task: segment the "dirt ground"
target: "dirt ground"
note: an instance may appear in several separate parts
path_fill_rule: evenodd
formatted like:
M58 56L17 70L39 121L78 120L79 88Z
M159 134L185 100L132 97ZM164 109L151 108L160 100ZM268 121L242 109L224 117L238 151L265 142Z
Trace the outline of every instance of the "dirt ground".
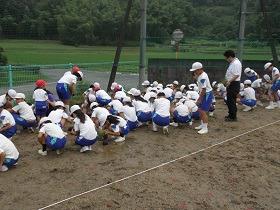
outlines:
M197 210L206 209L239 210L280 209L280 130L280 122L245 135L220 145L157 169L60 204L49 209L77 210L104 209L190 209ZM209 128L209 135L199 136L193 129L186 126L179 128L170 128L169 138L161 133L153 133L150 128L144 127L130 134L125 142L117 144L113 143L104 147L101 142L97 142L91 152L84 154L79 153L79 147L73 144L73 137L69 136L69 141L63 154L58 156L52 151L45 157L38 155L37 151L40 147L37 142L34 134L23 134L16 136L13 140L20 151L21 157L17 167L5 173L0 173L0 210L14 210L37 209L66 198L111 182L207 147L255 128L275 121L280 120L280 110L266 110L260 107L249 113L239 112L239 122L223 122L226 112L226 108L220 101L217 106L216 116L210 119Z

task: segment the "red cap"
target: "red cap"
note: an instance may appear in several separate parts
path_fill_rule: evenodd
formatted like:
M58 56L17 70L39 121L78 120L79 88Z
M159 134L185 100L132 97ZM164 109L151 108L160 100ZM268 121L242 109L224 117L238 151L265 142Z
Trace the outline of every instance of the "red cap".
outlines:
M39 79L41 80L37 80L35 84L37 88L38 87L43 87L47 85L47 82L43 80Z
M75 64L72 68L72 73L76 73L76 72L80 71L80 68L76 65Z
M116 87L115 85L114 92L121 91L121 88L118 84Z

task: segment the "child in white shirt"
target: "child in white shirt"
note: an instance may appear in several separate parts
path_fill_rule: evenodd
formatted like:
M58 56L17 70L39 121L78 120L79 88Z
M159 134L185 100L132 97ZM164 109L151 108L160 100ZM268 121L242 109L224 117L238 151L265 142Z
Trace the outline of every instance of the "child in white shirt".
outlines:
M47 84L44 80L37 80L35 84L36 86L36 87L33 94L33 98L35 101L35 114L37 118L38 122L39 121L41 117L45 117L47 115L48 109L48 95L46 91L44 90Z
M255 91L251 86L252 82L249 80L245 80L244 83L245 88L244 89L243 94L241 96L243 97L240 102L242 103L245 108L242 110L245 112L252 110L256 105L256 100Z
M49 115L48 116L52 122L58 125L62 128L64 128L66 121L71 121L69 116L65 111L65 106L63 102L62 101L58 101L56 102L55 103L55 110L51 111Z
M0 172L2 172L6 171L10 168L16 165L17 162L19 158L19 153L17 149L13 143L7 138L4 135L0 134Z
M17 130L15 121L11 113L5 109L4 108L4 103L3 105L0 101L0 133L4 135L6 137L10 139L15 135Z

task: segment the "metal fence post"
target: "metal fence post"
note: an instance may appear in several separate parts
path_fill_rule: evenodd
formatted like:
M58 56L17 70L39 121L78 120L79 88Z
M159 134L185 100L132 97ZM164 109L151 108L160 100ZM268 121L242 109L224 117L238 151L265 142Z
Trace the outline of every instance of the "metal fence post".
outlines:
M8 77L9 87L10 89L13 88L13 78L12 69L12 65L8 65Z

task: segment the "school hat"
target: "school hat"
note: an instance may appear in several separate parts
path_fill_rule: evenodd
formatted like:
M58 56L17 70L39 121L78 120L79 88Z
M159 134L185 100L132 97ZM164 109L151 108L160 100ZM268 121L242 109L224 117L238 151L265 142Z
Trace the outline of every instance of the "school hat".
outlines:
M191 72L195 71L199 69L202 69L203 67L203 66L200 62L196 62L192 64L192 68L190 70Z
M197 85L193 83L194 84L189 84L188 87L190 90L194 90L195 87L197 87Z
M147 80L145 80L142 84L142 86L149 86L150 84L151 83Z
M40 79L35 82L35 86L40 88L46 86L47 84L48 83L44 80Z
M252 70L248 67L244 69L244 73L248 73Z
M173 81L174 86L175 85L179 85L179 82L175 80L176 81Z
M131 88L127 93L131 95L135 95L134 94L137 89L135 88Z
M182 92L179 91L175 93L175 99L181 99L183 96Z
M114 89L118 84L119 83L113 82L111 85L111 89L113 92Z
M245 80L244 83L246 85L251 85L252 84L251 80Z
M65 106L63 102L61 101L56 101L55 103L55 107L56 107L60 106L65 108Z
M226 88L223 83L218 83L217 87L217 91L226 91Z
M100 83L96 82L94 82L93 85L93 89L95 90L99 90L101 88Z
M163 84L159 83L157 86L157 88L159 88L163 89Z
M159 83L156 81L154 81L152 85L153 87L157 87Z
M133 96L140 96L141 95L141 91L136 89L133 94Z
M270 81L271 79L269 75L267 74L266 73L263 77L266 81Z
M273 63L269 62L265 64L264 67L265 70L269 68L272 64Z
M123 98L123 102L131 102L131 98L127 96Z
M214 87L217 83L217 81L213 81L212 83L212 87Z
M80 109L79 105L74 105L70 108L70 112L72 115L75 111L80 110Z
M11 98L15 98L15 97L17 93L15 90L11 89L9 89L7 93L9 97L10 95Z
M157 97L157 93L155 92L150 92L150 98L156 98Z
M180 90L182 93L184 89L185 89L186 85L181 85Z
M52 120L48 117L45 117L41 118L39 122L39 126L41 126L44 122L49 121L50 121Z
M90 109L94 108L92 107L97 107L99 104L96 102L92 102L90 105Z
M14 98L17 99L25 99L25 94L21 93L17 93Z

